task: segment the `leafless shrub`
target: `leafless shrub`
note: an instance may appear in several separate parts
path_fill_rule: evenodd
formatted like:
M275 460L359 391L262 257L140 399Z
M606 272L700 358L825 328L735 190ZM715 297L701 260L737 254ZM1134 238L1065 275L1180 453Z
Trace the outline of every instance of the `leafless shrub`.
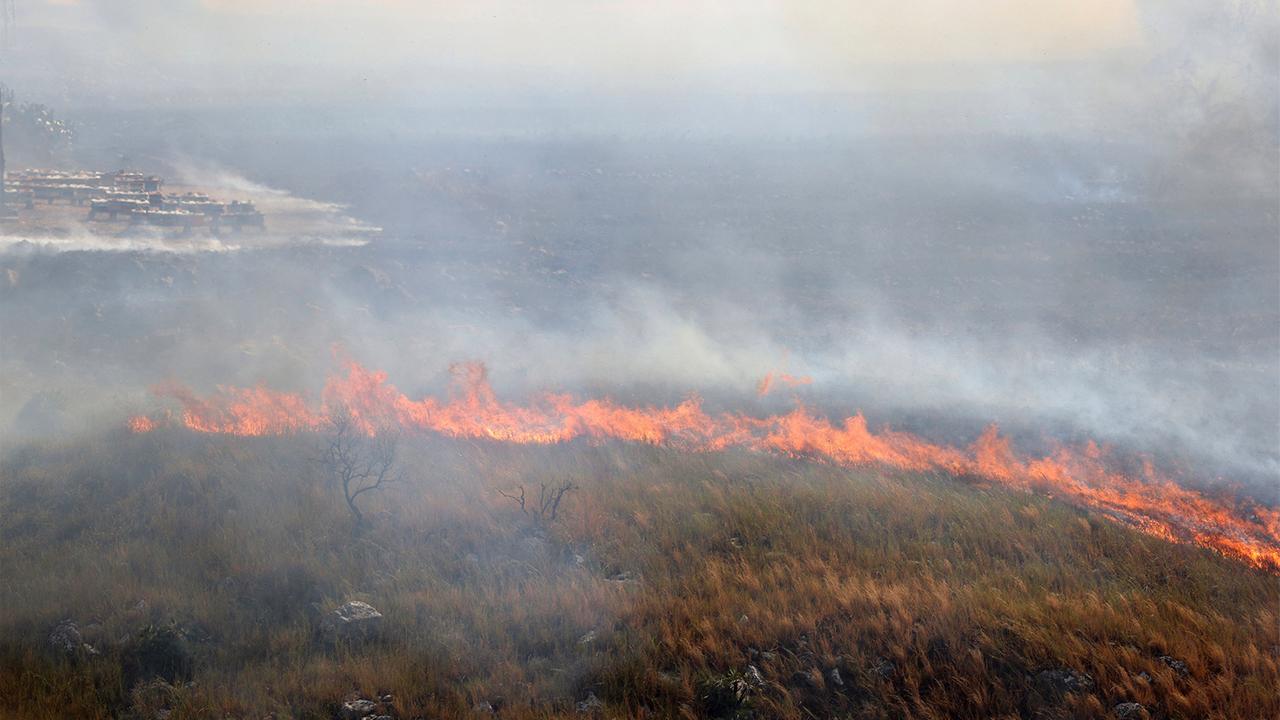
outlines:
M344 408L331 413L321 462L331 477L340 488L357 530L365 526L366 520L357 502L362 495L378 490L403 479L403 470L397 464L398 432L388 429L379 429L371 434L365 432Z
M517 503L522 513L531 516L538 525L548 525L555 521L562 502L569 493L578 488L572 481L565 481L557 484L541 483L536 502L532 502L532 498L527 497L525 488L522 484L513 492L498 491L500 495Z

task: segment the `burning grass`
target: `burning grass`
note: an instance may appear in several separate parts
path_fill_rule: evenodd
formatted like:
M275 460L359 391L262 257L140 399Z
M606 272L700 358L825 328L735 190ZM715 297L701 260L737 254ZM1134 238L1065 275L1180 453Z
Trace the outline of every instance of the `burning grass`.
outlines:
M1142 531L1169 541L1196 543L1250 565L1280 573L1280 511L1243 498L1215 498L1191 489L1158 471L1148 460L1137 471L1121 472L1107 452L1091 442L1079 447L1062 446L1044 458L1018 452L992 425L968 448L946 446L889 428L874 433L861 413L836 423L799 407L787 414L760 418L731 413L708 414L694 397L674 407L627 407L602 398L579 401L564 395L547 394L527 406L500 402L488 382L483 364L455 365L456 385L451 399L411 399L387 382L386 375L348 361L346 376L331 377L318 408L297 395L264 388L222 388L213 396L201 397L179 384L159 387L157 393L177 400L182 406L181 425L198 432L244 436L289 435L323 430L335 413L350 418L358 430L373 436L385 430L427 432L452 437L539 445L562 443L581 438L622 440L704 452L737 448L824 461L851 467L874 465L915 472L944 471L957 476L972 476L1017 489L1032 489L1068 499L1081 506L1097 509ZM136 433L155 429L155 420L139 415L128 422ZM773 375L762 381L761 392L767 392Z
M577 716L575 704L594 692L610 717L852 717L985 718L1097 716L1121 702L1141 702L1154 717L1273 717L1280 711L1274 690L1280 683L1276 578L1198 548L1166 542L1022 489L960 483L940 471L891 472L851 469L737 451L689 454L651 446L610 443L528 446L422 437L402 446L408 480L370 503L371 528L355 536L341 499L317 465L318 437L239 438L161 429L8 452L0 489L0 691L6 718L116 717L146 706L126 676L138 635L146 626L176 628L191 653L194 685L166 689L170 717L333 717L345 696L392 694L398 717L470 717L487 702L502 718ZM325 645L317 636L319 613L349 599L364 599L385 614L385 636L365 645ZM554 524L535 524L502 494L516 485L577 484ZM74 619L101 655L72 661L47 650L48 632L63 618ZM1088 673L1092 687L1060 697L1045 694L1042 672Z

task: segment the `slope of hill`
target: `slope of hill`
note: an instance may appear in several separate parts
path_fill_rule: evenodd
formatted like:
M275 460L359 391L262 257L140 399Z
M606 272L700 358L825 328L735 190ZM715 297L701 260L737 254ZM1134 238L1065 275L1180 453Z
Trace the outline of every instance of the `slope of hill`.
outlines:
M400 445L404 481L363 498L368 527L359 531L323 467L318 437L240 438L161 430L7 449L0 474L0 712L14 718L327 718L383 714L393 717L850 717L859 718L1274 717L1280 714L1280 634L1277 578L1199 548L1171 544L1043 497L932 474L845 469L742 452L688 453L617 443L522 447L418 437ZM381 612L380 628L357 638L328 630L333 609L358 599ZM554 519L534 508L539 489L572 486ZM511 497L527 491L526 513Z

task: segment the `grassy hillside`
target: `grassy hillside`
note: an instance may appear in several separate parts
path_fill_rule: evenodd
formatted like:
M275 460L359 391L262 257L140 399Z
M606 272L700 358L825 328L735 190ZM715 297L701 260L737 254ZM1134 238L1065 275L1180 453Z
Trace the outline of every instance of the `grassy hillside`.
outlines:
M371 526L357 533L341 497L324 472L318 438L244 440L161 431L7 450L0 483L0 716L16 718L334 718L351 699L366 698L394 718L503 717L1011 718L1036 717L1262 718L1280 716L1280 639L1277 579L1198 549L1168 544L1052 501L949 478L848 470L741 453L693 455L628 445L526 447L421 439L400 446L404 482L364 497ZM348 600L364 600L383 614L381 632L368 639L334 639L323 630L327 614ZM501 493L575 482L555 521L539 521ZM68 618L94 651L51 648L49 633Z

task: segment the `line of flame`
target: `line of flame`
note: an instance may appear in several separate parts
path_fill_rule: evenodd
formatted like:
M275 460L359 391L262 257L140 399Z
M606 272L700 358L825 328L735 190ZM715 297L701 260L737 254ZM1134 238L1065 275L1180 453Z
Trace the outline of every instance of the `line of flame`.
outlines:
M812 378L805 376L795 376L785 373L768 372L759 382L756 389L757 396L763 397L769 394L775 386L779 384L794 388L795 387L812 384Z
M527 406L499 402L480 363L454 365L455 388L449 399L410 399L388 382L385 374L348 361L346 376L334 375L326 384L319 409L298 395L263 388L218 388L217 394L202 398L181 385L156 387L157 394L175 399L182 407L182 423L192 431L247 436L284 435L323 430L332 411L342 408L362 431L373 435L385 428L426 431L457 438L481 438L521 444L552 444L580 438L613 439L700 451L739 448L823 460L846 466L879 465L914 471L941 470L958 475L981 477L1013 488L1043 492L1099 510L1146 533L1172 541L1196 543L1257 568L1280 574L1280 511L1243 499L1219 499L1180 485L1145 461L1139 473L1126 474L1109 469L1106 453L1095 444L1060 448L1046 457L1023 457L992 424L968 449L935 444L908 433L886 429L873 433L860 413L836 424L799 406L789 413L759 418L734 413L708 414L695 396L673 407L627 407L606 399L578 400L563 394L545 394ZM141 416L129 420L134 432L150 432L157 424L149 417Z

